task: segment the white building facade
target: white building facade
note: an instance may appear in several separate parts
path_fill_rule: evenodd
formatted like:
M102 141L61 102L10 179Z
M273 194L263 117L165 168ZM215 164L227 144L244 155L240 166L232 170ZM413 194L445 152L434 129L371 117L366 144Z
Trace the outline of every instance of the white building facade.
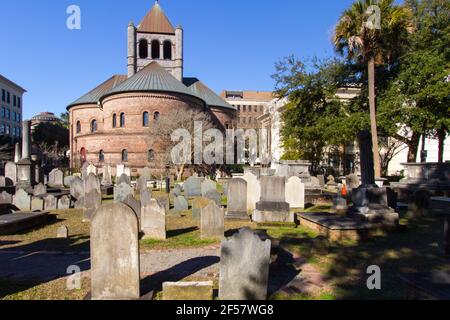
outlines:
M23 94L27 91L10 80L0 75L0 135L4 135L16 138L21 137L21 128L23 105Z

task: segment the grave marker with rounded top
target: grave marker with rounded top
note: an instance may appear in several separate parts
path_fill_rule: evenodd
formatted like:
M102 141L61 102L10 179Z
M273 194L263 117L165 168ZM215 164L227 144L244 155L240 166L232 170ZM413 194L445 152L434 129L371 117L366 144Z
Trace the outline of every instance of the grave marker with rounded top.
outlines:
M157 200L153 199L148 202L143 203L141 210L141 228L144 235L144 239L166 240L167 236L166 231L166 211L165 207L160 205Z
M302 183L300 178L296 177L290 177L286 184L285 191L286 202L290 204L290 208L303 209L305 206L305 185Z
M222 239L224 235L224 209L217 206L214 202L209 202L211 203L201 209L200 225L201 233L201 239Z
M238 178L234 178L229 181L228 185L227 204L227 212L225 218L228 219L249 220L249 217L247 213L247 183L244 179Z
M261 187L260 182L257 176L250 172L246 172L242 178L243 179L247 182L247 210L252 210L256 209L256 204L260 199L261 191Z
M13 205L17 207L19 210L24 211L30 211L31 209L31 197L27 192L22 189L19 189L13 197Z

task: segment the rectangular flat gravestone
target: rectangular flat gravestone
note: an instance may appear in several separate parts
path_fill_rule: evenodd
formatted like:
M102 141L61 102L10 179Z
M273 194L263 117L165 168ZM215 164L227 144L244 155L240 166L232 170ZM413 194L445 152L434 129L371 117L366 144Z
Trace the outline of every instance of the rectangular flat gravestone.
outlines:
M267 296L271 244L270 240L262 241L256 233L246 227L232 237L222 241L221 250L219 290L219 300L265 300Z
M13 205L17 207L20 211L30 211L31 209L31 196L26 192L22 189L19 189L13 197Z
M90 221L93 217L94 212L101 206L102 201L102 197L101 193L96 190L91 190L90 192L86 194L84 201L84 209L85 209L83 222L84 221Z
M65 210L70 209L71 204L71 200L69 196L62 196L62 197L58 199L57 208L59 210Z
M240 178L232 178L228 185L227 204L227 208L226 219L232 219L249 220L249 217L247 213L247 182Z
M261 187L260 182L257 176L250 172L248 172L244 174L243 178L247 183L247 210L252 210L256 209L256 204L260 199L261 191Z
M192 202L192 213L193 219L198 220L200 220L201 214L201 210L212 202L210 199L202 197L196 197Z
M211 203L202 209L201 210L200 227L201 225L201 239L222 239L224 235L224 209L217 206L215 203L211 202Z
M16 164L12 162L8 162L5 166L5 178L9 179L12 183L14 185L16 185L17 181L17 168Z
M121 183L114 187L114 201L117 202L124 202L126 198L130 195L133 195L134 191L132 187L128 184L124 182Z
M33 197L31 203L31 210L34 211L43 211L44 209L44 199L35 197Z
M93 300L109 300L132 299L139 299L140 295L140 276L138 230L138 220L132 209L121 203L110 203L99 208L95 213L92 221L90 241L91 251L91 295Z
M265 176L261 176L261 200L256 205L256 210L254 210L252 220L258 223L295 223L295 217L294 213L291 213L289 204L285 200L285 177Z
M147 203L143 203L141 210L141 228L144 235L144 239L149 239L166 240L167 236L166 231L166 212L165 207L160 205L157 200L152 199Z
M290 208L302 208L302 210L305 206L305 185L302 183L300 178L296 177L291 177L286 184L285 191L286 202L288 202L290 206Z
M57 209L57 200L53 195L49 195L44 198L44 209L48 211L55 210Z

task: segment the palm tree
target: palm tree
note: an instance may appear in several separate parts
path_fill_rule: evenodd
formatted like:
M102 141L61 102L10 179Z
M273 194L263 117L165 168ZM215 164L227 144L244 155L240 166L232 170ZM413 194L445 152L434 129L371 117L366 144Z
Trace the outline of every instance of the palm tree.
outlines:
M359 0L354 3L343 13L339 22L335 28L333 39L333 43L337 52L343 55L346 55L349 60L353 60L359 63L363 63L368 65L368 76L370 117L373 149L375 178L381 178L381 172L378 138L376 112L375 71L375 64L390 63L398 56L407 40L408 34L412 28L412 15L409 9L404 6L395 5L393 0Z

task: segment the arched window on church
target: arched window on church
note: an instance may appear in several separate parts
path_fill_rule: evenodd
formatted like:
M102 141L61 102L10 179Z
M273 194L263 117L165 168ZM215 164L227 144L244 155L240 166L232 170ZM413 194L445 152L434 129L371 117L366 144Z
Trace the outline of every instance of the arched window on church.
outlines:
M96 120L92 120L91 125L91 133L93 133L97 132L98 128L97 122Z
M149 125L149 114L148 112L144 112L143 115L143 127L148 127Z
M164 46L163 44L164 50L164 59L167 60L172 60L172 44L169 40L165 40L167 41L164 41Z
M112 123L112 127L115 128L117 127L117 114L113 114Z
M151 42L152 58L153 59L160 59L160 42L158 40L154 40Z
M125 115L126 114L122 113L120 115L120 126L121 128L125 127Z
M79 120L76 124L76 132L79 133L81 132L81 123Z
M155 112L153 117L155 121L159 121L160 119L160 113L159 112Z
M104 162L105 160L105 155L103 150L100 150L99 155L99 162Z
M155 157L155 153L154 150L152 150L152 149L148 151L148 161L150 162L154 161Z
M148 43L146 39L141 39L139 42L139 51L138 49L139 54L139 58L144 59L148 58Z
M125 148L122 152L122 162L128 162L128 152Z

